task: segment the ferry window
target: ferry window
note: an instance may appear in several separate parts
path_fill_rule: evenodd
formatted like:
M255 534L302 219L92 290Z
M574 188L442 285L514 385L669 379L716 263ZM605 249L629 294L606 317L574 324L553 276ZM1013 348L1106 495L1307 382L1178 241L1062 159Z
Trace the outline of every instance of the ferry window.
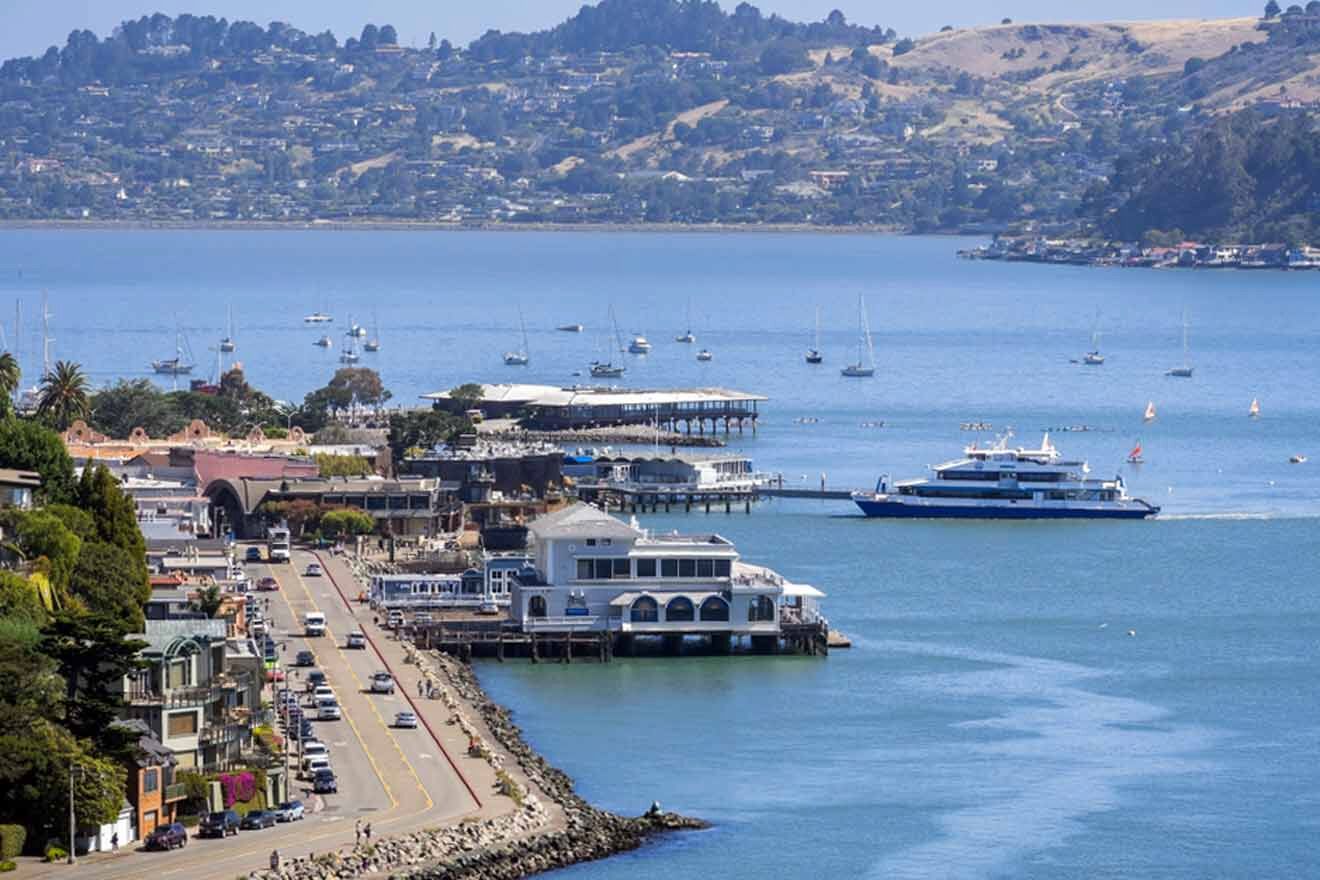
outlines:
M612 539L606 538L600 540L601 546L612 546Z
M680 567L680 577L687 578L696 578L696 559L683 559L679 561Z
M729 577L731 574L731 561L726 559L714 560L715 572L715 577Z
M705 621L729 621L729 604L721 598L712 596L703 601L700 608L700 620Z
M586 546L596 546L597 542L595 538L589 538L585 540Z
M674 559L663 559L661 562L661 573L662 577L678 577L679 571L678 560Z
M630 619L634 622L658 622L658 604L654 598L644 596L637 599L631 607Z
M610 579L612 576L612 560L608 559L597 559L595 562L595 578L601 580Z
M528 617L543 618L547 615L546 601L544 597L538 595L530 598L528 605Z
M612 573L614 578L627 578L631 575L630 562L629 558L617 558L613 560L613 569Z
M709 578L714 576L714 560L708 559L699 559L697 562L697 577Z
M636 561L637 577L641 578L646 577L655 577L657 572L656 559L639 559Z
M750 601L748 609L748 622L769 621L775 620L775 610L773 601L765 596L757 596Z
M673 599L667 604L665 613L666 621L690 621L694 620L694 607L692 602L686 597L680 596Z
M588 580L594 578L594 559L577 559L577 578L580 580Z

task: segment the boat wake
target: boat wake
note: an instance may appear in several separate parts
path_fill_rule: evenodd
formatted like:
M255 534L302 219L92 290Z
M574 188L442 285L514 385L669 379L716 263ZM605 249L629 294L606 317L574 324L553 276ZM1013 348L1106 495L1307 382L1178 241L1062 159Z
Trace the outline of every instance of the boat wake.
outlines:
M1060 844L1083 830L1087 816L1121 807L1124 784L1153 776L1207 771L1207 762L1195 756L1219 735L1206 728L1174 722L1164 708L1134 699L1107 695L1086 689L1085 682L1105 675L1104 671L1066 662L929 644L889 641L876 645L886 651L984 665L972 670L913 674L898 683L915 691L914 698L946 704L966 700L976 707L989 700L1004 707L1002 714L954 724L955 733L918 750L894 753L893 760L910 764L903 788L941 812L933 819L938 829L933 839L887 854L869 872L874 878L979 878L1020 872L1022 859Z
M1158 522L1181 521L1199 521L1214 520L1237 521L1264 521L1320 518L1320 512L1312 513L1252 512L1223 512L1215 513L1161 514L1158 518Z

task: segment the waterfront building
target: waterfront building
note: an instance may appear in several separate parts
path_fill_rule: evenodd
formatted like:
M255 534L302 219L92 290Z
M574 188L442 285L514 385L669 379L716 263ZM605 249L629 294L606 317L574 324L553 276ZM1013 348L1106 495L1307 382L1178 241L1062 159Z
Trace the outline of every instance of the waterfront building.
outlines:
M525 633L597 632L630 638L637 636L660 636L672 639L700 635L727 646L732 639L749 638L755 647L770 650L786 638L818 640L823 649L829 625L817 606L824 593L809 585L796 583L767 568L743 562L732 542L716 534L688 535L654 533L618 519L581 502L530 523L532 572L518 574L513 592L510 615Z
M461 573L389 574L372 576L369 585L369 599L373 607L385 610L429 610L462 609L492 612L509 607L514 582L518 575L528 573L530 562L527 556L519 554L489 555L479 568L471 568Z

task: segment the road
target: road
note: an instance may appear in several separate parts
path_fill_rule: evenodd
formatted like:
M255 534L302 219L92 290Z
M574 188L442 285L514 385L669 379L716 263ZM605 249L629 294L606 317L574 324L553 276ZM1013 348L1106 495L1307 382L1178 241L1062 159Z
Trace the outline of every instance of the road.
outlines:
M445 723L445 708L439 701L416 701L418 675L414 667L405 665L403 648L371 623L370 609L349 604L359 589L345 565L330 556L324 557L325 576L305 577L306 566L317 558L307 551L295 551L290 565L248 565L254 580L270 573L280 582L280 591L257 594L270 600L269 621L273 621L275 641L284 643L280 664L291 664L298 651L311 650L341 704L342 721L313 721L316 737L328 745L340 792L327 795L295 794L308 807L305 820L223 839L191 838L185 849L149 854L135 845L115 854L97 854L79 858L78 876L98 880L133 880L149 873L159 878L181 877L187 880L225 880L267 866L273 849L286 858L303 857L353 845L355 820L371 824L374 837L447 824L468 816L490 817L512 809L512 801L485 794L495 787L494 771L483 761L466 757L461 732ZM373 672L389 668L398 678L395 695L370 694L367 687ZM300 627L303 613L316 610L327 616L326 636L305 638ZM55 875L65 867L23 858L23 876ZM395 713L403 708L417 712L425 723L414 729L391 728ZM371 638L365 651L344 648L346 634L360 628ZM292 670L291 687L301 690L304 670Z

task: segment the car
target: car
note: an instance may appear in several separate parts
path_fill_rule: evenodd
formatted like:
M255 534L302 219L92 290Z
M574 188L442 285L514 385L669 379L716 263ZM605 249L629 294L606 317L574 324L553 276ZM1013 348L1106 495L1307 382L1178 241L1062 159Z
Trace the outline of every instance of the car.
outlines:
M262 561L262 553L260 547L256 546L251 546L247 548L245 555L245 561L252 562L258 562Z
M346 649L365 649L367 645L365 634L360 631L353 631L348 634L345 645Z
M331 762L328 755L317 755L303 758L300 766L303 773L313 777L318 770L331 769Z
M278 582L273 576L264 576L257 581L256 587L257 591L279 591L279 586Z
M320 756L329 757L329 747L320 741L313 739L309 739L303 743L302 750L302 757L307 758Z
M275 813L269 810L252 810L245 815L241 823L242 830L259 830L272 827L276 824L277 820Z
M303 739L311 738L314 734L314 727L309 719L304 718L299 724L299 737Z
M309 577L320 577L324 573L320 563L312 562L307 565L303 575Z
M235 810L224 810L208 813L203 816L198 824L197 833L198 837L223 837L238 834L241 822L241 818Z
M305 677L305 687L306 691L310 692L314 691L317 687L324 685L326 678L324 673L316 668L308 672Z
M302 650L297 652L294 665L300 667L311 667L315 665L315 656L310 650Z
M314 701L318 701L322 699L335 699L335 694L333 688L326 684L320 684L313 689L312 696Z
M332 770L327 768L317 772L313 777L313 792L317 794L338 793L337 780Z
M276 682L276 683L285 681L285 674L283 670L278 668L267 670L267 682Z
M399 728L416 729L418 725L418 720L415 714L410 711L400 711L396 713L393 724L394 728Z
M317 721L340 720L341 716L341 711L336 699L330 698L318 700L317 707Z
M401 611L395 609L388 612L386 627L390 629L396 629L403 625L404 619Z
M433 619L432 616L429 612L415 612L413 618L414 624L427 624L431 623Z
M145 848L149 850L170 850L187 846L188 836L186 828L181 823L171 823L159 826L148 835L145 840Z
M389 672L380 671L372 675L370 686L371 693L392 694L395 692L395 684L393 679Z
M304 806L302 802L297 800L283 802L274 810L278 822L290 822L304 819Z

